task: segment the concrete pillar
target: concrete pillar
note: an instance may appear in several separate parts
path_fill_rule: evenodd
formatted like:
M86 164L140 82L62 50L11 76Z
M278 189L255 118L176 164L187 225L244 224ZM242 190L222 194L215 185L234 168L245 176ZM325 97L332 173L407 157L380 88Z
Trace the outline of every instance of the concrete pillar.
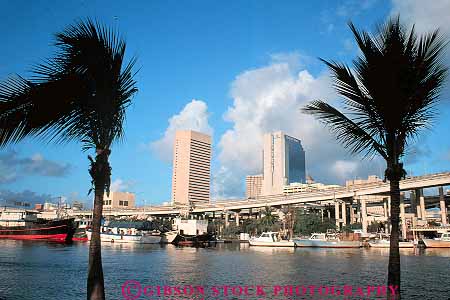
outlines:
M422 213L420 201L421 189L416 189L415 192L416 206L416 210L417 218L420 219L422 218Z
M229 219L228 212L225 212L225 227L228 227L229 225Z
M346 205L345 201L343 202L342 203L342 221L344 227L347 224L346 219Z
M383 204L384 216L386 219L387 222L388 220L388 215L389 217L387 202L387 198L383 198Z
M404 197L404 193L401 193L400 196L400 218L401 222L402 238L405 239L406 239L406 221L405 214Z
M354 209L351 203L350 205L350 224L354 224L355 222L354 217L355 217L354 213Z
M364 198L359 200L361 201L361 220L363 233L367 233L367 229L368 225L367 218L366 201L366 199Z
M426 212L425 201L423 193L423 189L420 196L420 200L421 214L422 220L426 221Z
M339 209L339 203L337 200L335 203L335 218L336 226L339 230L340 226L340 224L339 220L340 216Z
M410 192L410 201L411 205L410 212L416 214L417 210L416 194L414 190L413 190L411 191Z
M327 209L327 215L328 219L331 219L331 216L330 209Z
M236 212L235 215L236 226L239 227L240 217L240 213L238 212Z
M445 200L444 195L443 186L439 187L439 193L440 205L441 221L442 225L446 225L447 223L447 212Z

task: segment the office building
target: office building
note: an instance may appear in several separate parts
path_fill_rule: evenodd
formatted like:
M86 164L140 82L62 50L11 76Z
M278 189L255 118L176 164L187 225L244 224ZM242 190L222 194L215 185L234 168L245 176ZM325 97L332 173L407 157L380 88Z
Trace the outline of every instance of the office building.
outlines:
M177 131L176 134L174 144L173 169L172 186L172 204L191 205L197 203L209 203L210 199L210 182L211 148L211 137L205 134L189 130L187 131Z
M301 183L306 183L305 158L305 153L300 140L287 135L282 132L277 132L273 133L264 134L263 145L263 182L262 191L263 195L282 194L284 186L289 185L294 182Z

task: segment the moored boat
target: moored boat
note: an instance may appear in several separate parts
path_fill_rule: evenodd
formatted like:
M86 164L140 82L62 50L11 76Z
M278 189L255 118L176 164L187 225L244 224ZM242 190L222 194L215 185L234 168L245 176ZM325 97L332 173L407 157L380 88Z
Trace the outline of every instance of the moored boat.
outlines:
M295 245L294 241L286 240L281 239L281 238L278 232L263 232L259 237L255 238L251 238L249 241L250 246L255 246L274 247L295 247Z
M450 232L444 232L446 233L442 233L440 237L432 239L422 239L423 242L427 248L450 248Z
M168 244L170 244L174 242L178 235L178 231L169 231L161 234L161 243Z
M75 230L74 227L74 218L55 220L47 220L37 218L38 211L5 208L1 211L0 220L0 238L6 239L29 240L45 240L57 242L71 242Z
M295 245L298 247L308 247L331 248L360 248L363 244L359 241L341 240L338 235L334 234L320 233L313 233L308 239L294 238Z
M161 242L161 233L153 228L152 223L147 221L110 221L102 226L100 235L100 239L105 242L124 243L149 244L157 244ZM92 232L91 230L87 230L87 236L89 240L91 240Z
M390 242L389 235L386 235L378 234L376 238L377 239L370 240L368 243L370 247L375 248L390 248ZM414 248L414 242L412 241L399 241L399 248Z

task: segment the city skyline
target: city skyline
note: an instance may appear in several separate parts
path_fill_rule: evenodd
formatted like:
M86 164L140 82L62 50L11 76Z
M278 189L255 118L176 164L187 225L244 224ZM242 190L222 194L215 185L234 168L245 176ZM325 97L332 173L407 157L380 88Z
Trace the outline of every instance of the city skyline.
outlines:
M262 166L254 156L255 150L262 147L262 133L281 130L302 140L308 156L308 171L318 182L343 184L344 180L373 174L382 175L385 165L378 160L361 162L361 157L350 157L317 122L300 114L298 108L307 101L317 98L334 101L328 74L316 57L348 61L356 57L357 52L346 24L349 19L362 28L373 29L373 24L400 10L406 23L413 19L419 32L440 25L445 33L450 32L449 18L442 14L442 6L411 1L349 1L338 3L318 2L310 8L290 1L281 6L256 2L240 3L238 10L203 2L189 5L169 3L155 8L155 4L149 3L126 7L113 3L106 8L99 2L68 1L57 6L17 1L13 3L2 3L2 28L11 28L4 34L9 43L1 49L0 81L14 73L25 74L32 64L52 55L52 34L72 23L75 18L96 15L99 21L116 26L125 37L131 54L137 54L140 71L137 78L140 91L128 113L125 142L115 146L111 157L113 190L135 192L137 205L165 202L171 198L171 149L175 131L179 129L191 129L209 134L213 138L212 185L213 198L239 197L245 194L245 175L258 173ZM30 198L44 194L53 197L62 195L69 201L78 199L90 202L86 154L71 145L49 146L37 140L29 140L0 151L0 189L6 195L14 194ZM423 133L411 149L405 165L407 171L413 175L450 170L450 140L441 138L449 124L449 106L441 106L441 114L433 131ZM14 18L9 15L12 10L18 13Z

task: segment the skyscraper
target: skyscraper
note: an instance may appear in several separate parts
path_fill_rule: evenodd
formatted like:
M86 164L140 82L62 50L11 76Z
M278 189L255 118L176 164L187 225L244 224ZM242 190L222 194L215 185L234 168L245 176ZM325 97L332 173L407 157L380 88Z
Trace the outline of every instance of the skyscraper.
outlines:
M278 194L283 193L283 186L296 182L305 183L306 179L305 162L305 153L300 140L287 135L280 131L281 132L269 133L264 135L263 146L263 195Z
M189 130L187 131L177 131L176 134L174 144L173 169L172 186L172 203L185 205L199 203L208 203L210 200L210 175L211 153L211 137L205 134Z
M250 176L246 176L246 198L255 198L261 195L262 185L263 179L263 175L248 175Z

